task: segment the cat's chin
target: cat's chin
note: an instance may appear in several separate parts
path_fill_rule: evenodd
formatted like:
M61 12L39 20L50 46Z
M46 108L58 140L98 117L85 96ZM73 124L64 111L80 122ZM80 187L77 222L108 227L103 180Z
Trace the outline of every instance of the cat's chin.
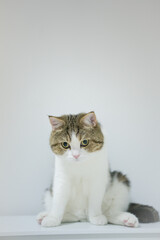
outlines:
M84 160L80 158L76 159L74 158L70 158L69 160L70 162L79 163L83 161L84 161Z
M76 164L88 161L89 159L89 157L87 155L83 154L82 153L78 159L77 157L77 159L69 155L69 156L64 155L66 156L57 156L57 158L62 160L63 162L74 163Z
M65 159L65 161L68 160L68 162L71 162L76 164L86 161L86 158L82 157L77 158L79 159L71 158Z

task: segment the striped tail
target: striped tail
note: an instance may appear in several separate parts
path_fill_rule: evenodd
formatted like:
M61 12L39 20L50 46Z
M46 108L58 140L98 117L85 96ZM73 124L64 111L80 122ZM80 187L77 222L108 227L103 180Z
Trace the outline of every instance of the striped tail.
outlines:
M138 218L140 223L148 223L159 222L160 220L158 211L153 208L153 207L145 205L143 205L135 203L131 203L129 206L128 211L129 212L133 214Z

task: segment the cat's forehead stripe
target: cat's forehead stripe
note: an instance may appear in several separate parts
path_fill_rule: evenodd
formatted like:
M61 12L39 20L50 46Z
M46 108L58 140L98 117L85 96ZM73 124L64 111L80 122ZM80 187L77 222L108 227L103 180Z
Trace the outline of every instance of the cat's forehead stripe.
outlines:
M67 123L66 121L67 126L66 130L68 135L69 135L70 141L71 139L72 134L74 131L77 136L79 133L79 129L78 120L77 122L78 115L68 115L67 118Z

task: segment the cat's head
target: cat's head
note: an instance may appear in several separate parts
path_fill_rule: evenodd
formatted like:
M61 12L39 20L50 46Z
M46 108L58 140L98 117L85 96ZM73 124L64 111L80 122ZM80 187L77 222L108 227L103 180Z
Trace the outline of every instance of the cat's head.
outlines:
M64 115L60 117L49 116L49 118L52 128L50 139L50 145L53 152L60 157L64 158L69 160L78 162L87 157L89 153L92 153L102 149L104 142L104 138L101 130L100 125L97 121L96 116L94 112L88 113L82 113L75 115Z

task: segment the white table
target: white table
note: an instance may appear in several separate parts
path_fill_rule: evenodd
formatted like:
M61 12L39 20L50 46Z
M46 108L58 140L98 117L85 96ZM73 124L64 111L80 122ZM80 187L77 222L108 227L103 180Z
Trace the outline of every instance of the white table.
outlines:
M55 240L62 239L81 239L85 240L92 239L108 239L106 240L115 239L123 239L128 240L126 239L136 240L134 239L160 240L160 223L145 224L141 224L139 228L131 228L122 226L118 226L109 224L104 226L95 226L89 223L82 222L63 224L60 226L52 228L45 228L38 225L35 219L35 216L4 216L0 218L0 240L40 240L57 239Z

